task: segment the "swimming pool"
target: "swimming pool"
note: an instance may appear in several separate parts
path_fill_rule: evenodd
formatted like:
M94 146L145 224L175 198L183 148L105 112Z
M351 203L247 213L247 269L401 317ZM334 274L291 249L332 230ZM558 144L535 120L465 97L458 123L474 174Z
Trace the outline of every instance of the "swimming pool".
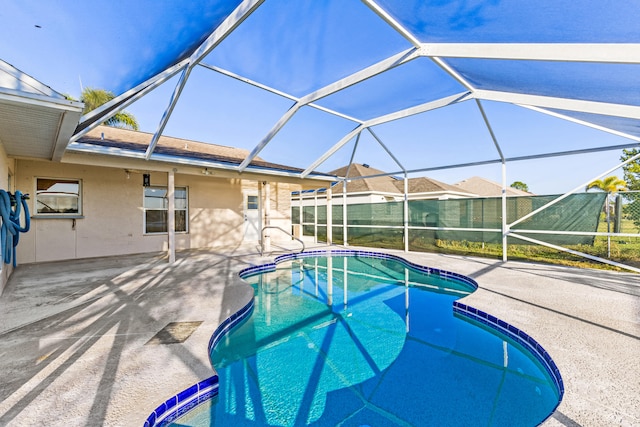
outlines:
M343 251L330 257L309 253L281 257L276 264L254 268L242 275L255 289L254 303L225 328L244 320L227 335L224 329L215 336L211 358L219 377L216 391L207 392L208 399L174 421L175 425L220 426L355 425L537 425L552 413L562 397L562 383L557 369L544 350L527 335L502 321L455 301L476 290L473 280L456 274L415 266L397 257L367 252Z

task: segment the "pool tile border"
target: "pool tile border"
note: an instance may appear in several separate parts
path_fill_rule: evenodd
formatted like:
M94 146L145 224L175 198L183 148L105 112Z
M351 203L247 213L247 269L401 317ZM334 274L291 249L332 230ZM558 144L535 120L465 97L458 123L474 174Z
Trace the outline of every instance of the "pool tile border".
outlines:
M559 394L559 404L562 400L564 393L564 383L558 368L546 350L534 339L523 331L494 316L483 311L454 300L453 306L454 312L466 317L472 319L505 335L512 339L530 351L542 365L549 374L555 385Z
M530 351L547 371L554 383L559 394L558 406L564 396L564 384L558 368L546 350L530 336L523 331L483 311L454 300L453 306L454 312L483 324L509 337ZM298 259L320 256L347 256L394 260L411 268L424 273L437 275L444 278L453 278L472 286L474 290L478 288L477 282L472 278L456 273L416 264L396 255L369 251L342 249L335 250L318 250L287 254L276 257L273 262L254 266L243 269L238 274L242 279L256 274L275 270L278 263ZM168 399L151 413L145 422L144 427L166 426L196 406L217 396L219 387L218 376L214 375L184 390ZM226 334L249 317L253 313L254 303L253 297L250 302L222 322L216 329L209 340L208 349L209 355L212 350Z
M168 425L184 414L198 405L212 399L218 395L219 383L217 374L210 377L182 391L176 395L171 397L159 406L150 414L145 422L144 427L159 427ZM214 332L209 340L208 349L209 355L214 346L228 333L236 326L250 316L253 311L254 305L254 300L253 299L242 308L223 321Z

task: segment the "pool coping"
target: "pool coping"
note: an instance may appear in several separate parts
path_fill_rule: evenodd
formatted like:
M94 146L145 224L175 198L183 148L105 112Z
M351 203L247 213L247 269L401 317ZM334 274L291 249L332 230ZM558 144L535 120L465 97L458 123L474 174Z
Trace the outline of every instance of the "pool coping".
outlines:
M492 315L456 300L453 304L453 311L458 314L481 323L512 339L524 347L533 354L547 372L553 381L558 393L558 402L549 414L539 425L545 422L555 411L562 401L564 394L564 383L559 370L549 354L538 342L523 331ZM243 279L252 275L275 270L277 264L291 260L321 256L347 256L395 260L408 267L418 271L446 278L454 278L472 286L475 292L479 287L475 280L467 276L457 273L413 263L400 256L384 253L371 251L344 249L325 249L286 254L278 256L271 262L245 268L238 272L238 276ZM166 426L195 407L216 397L219 391L218 375L216 374L191 386L166 400L153 411L146 419L144 427L157 427ZM208 343L208 355L223 337L249 317L253 313L254 305L254 297L247 304L227 318L215 329Z

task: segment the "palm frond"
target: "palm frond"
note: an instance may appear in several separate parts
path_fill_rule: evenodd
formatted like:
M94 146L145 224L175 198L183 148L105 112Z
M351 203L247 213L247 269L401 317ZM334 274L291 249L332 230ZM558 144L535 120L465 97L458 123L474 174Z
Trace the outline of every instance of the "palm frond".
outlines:
M106 90L87 87L82 92L81 101L85 104L83 114L85 114L114 99L115 97L114 93ZM102 124L104 124L109 126L137 130L140 128L136 118L130 112L122 111L117 113Z

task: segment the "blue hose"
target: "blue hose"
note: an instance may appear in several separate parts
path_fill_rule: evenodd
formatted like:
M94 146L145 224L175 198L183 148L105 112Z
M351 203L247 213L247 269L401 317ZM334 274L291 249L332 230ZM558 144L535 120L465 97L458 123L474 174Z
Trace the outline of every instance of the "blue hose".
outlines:
M12 198L11 194L4 190L0 190L0 216L2 220L2 226L0 230L0 234L2 257L5 264L10 264L13 260L13 267L16 267L16 248L19 242L19 233L24 233L29 231L30 227L30 218L28 206L26 200L29 195L23 195L20 191L16 191L14 196L15 202L15 209L12 208ZM21 209L24 209L25 223L24 227L20 227L20 219Z

